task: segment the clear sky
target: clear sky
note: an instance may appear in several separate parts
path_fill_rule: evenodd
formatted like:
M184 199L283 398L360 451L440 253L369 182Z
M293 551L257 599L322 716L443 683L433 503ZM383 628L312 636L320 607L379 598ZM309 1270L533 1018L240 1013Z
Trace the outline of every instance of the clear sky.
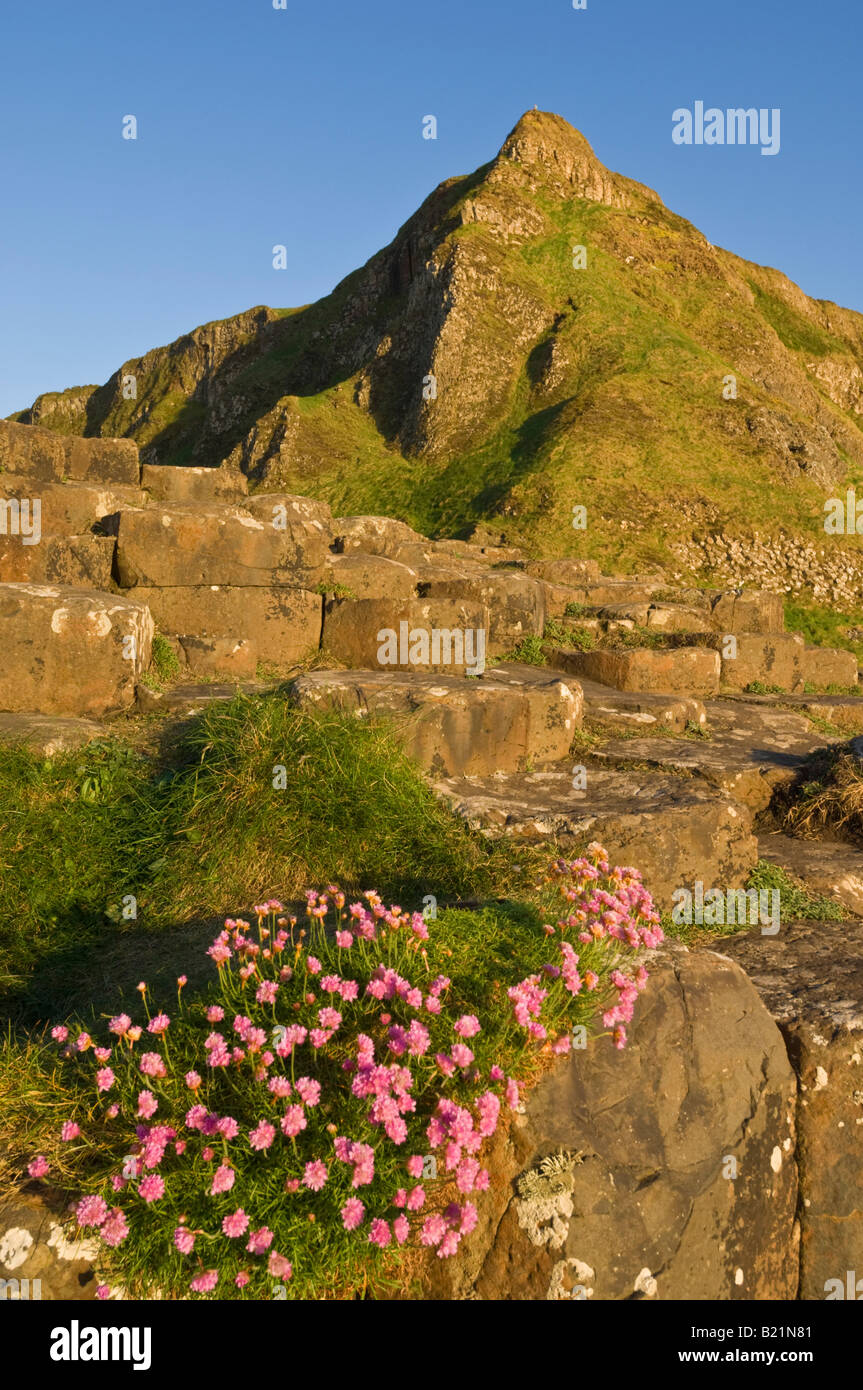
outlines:
M606 165L649 185L717 244L785 271L809 293L863 311L861 72L863 5L860 0L592 0L582 12L568 0L286 0L285 10L266 0L5 0L0 114L0 416L27 406L40 391L106 380L122 362L204 323L258 304L297 305L317 299L387 242L438 181L490 160L523 111L535 105L561 114L584 133ZM756 148L677 146L671 141L672 111L700 100L708 106L781 108L781 150L774 158ZM437 117L438 140L422 139L422 118ZM273 245L287 246L287 269L273 269ZM137 118L138 140L121 138L126 115Z

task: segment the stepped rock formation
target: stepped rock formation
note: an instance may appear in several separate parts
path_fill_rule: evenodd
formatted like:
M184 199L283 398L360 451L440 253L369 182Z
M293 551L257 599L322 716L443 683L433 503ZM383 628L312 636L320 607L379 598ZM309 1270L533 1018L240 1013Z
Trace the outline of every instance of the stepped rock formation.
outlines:
M621 1060L607 1038L553 1066L497 1154L474 1253L460 1271L432 1269L423 1291L476 1298L823 1298L826 1281L863 1266L859 1147L863 1010L863 866L856 842L810 843L765 833L774 801L806 774L809 757L863 730L863 695L854 652L813 646L786 628L777 571L756 588L709 587L657 570L664 544L700 525L771 517L773 486L793 521L818 516L822 494L863 463L863 317L807 298L783 277L715 249L649 190L603 168L584 139L557 117L529 112L489 166L440 186L388 247L317 305L288 313L258 308L125 364L108 385L47 396L0 429L0 741L29 744L47 758L108 734L131 713L185 719L237 691L391 721L413 759L475 833L570 856L600 838L616 863L635 863L662 909L680 888L742 889L761 854L855 914L839 924L783 924L778 937L728 938L727 953L670 946L657 958L630 1048ZM0 1216L0 1275L45 1278L46 1297L93 1295L86 1250L60 1250L52 1212L25 1197ZM155 637L180 668L176 681L156 679ZM569 524L581 488L595 517L584 533ZM563 1148L565 1177L546 1191L543 1163ZM622 574L614 561L629 545L643 572ZM723 402L720 386L729 370L739 376L739 398ZM588 271L572 269L573 243L588 246ZM121 379L136 377L137 400L120 399Z

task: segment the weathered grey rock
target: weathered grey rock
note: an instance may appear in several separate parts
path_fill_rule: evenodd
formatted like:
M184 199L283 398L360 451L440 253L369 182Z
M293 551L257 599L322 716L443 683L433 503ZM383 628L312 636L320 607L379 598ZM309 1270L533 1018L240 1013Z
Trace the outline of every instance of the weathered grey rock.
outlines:
M501 545L488 545L476 542L449 539L433 542L433 557L450 557L456 559L472 561L488 565L524 565L524 553L517 547Z
M725 887L741 887L757 861L757 846L748 809L690 779L642 771L619 772L591 766L586 769L586 790L574 790L571 772L550 771L481 778L443 779L434 784L471 826L490 836L507 836L528 842L554 839L575 848L594 839L602 842L616 863L636 865L642 872L647 887L662 906L670 909L675 888L690 887L694 881Z
M783 926L776 937L750 933L723 941L723 952L744 968L784 1035L799 1084L797 1120L801 1200L801 1299L822 1300L837 1292L828 1285L834 1279L846 1286L848 1270L863 1273L863 988L863 921L847 922L801 922Z
M437 670L453 675L478 669L480 650L488 656L489 613L486 606L472 600L462 602L445 599L333 599L326 602L322 646L333 663L356 669L415 670ZM394 645L388 648L389 634L395 634Z
M431 1296L491 1300L782 1300L796 1297L799 1229L796 1225L795 1082L780 1034L749 980L734 963L708 952L688 953L677 947L650 962L651 978L637 1005L627 1048L618 1053L607 1034L555 1065L534 1088L504 1141L496 1141L492 1185L478 1200L480 1223L455 1260L427 1259L426 1287ZM562 1154L565 1160L558 1178L543 1178L540 1161Z
M40 482L35 487L33 478L0 473L0 497L7 499L39 499L41 506L40 524L42 537L79 536L98 526L99 532L116 534L120 512L123 508L144 506L146 495L140 488L119 484L102 485L73 482Z
M650 601L657 593L667 592L667 585L663 579L641 579L636 577L625 579L618 579L602 576L597 579L580 582L577 586L585 591L585 603L591 606L600 606L621 603Z
M321 530L327 538L327 544L331 543L334 523L329 505L325 502L293 494L281 493L256 493L243 500L242 507L266 525L280 527L286 518L319 524Z
M224 466L218 468L166 466L146 464L142 466L141 485L153 500L160 502L195 503L207 503L217 501L235 501L245 497L248 491L248 480L241 471Z
M142 510L126 510L121 513L117 542L116 566L120 584L128 588L139 586L192 587L204 584L266 588L281 584L313 589L324 576L324 562L327 555L326 538L319 524L287 517L282 530L255 517L243 508L212 503L205 505L158 504Z
M0 668L0 710L96 717L133 704L139 674L149 665L154 622L145 603L125 597L59 585L0 584L0 646L4 655Z
M710 738L704 739L611 739L592 751L592 757L614 764L641 763L659 769L691 772L756 813L767 808L777 787L796 778L809 755L830 741L816 731L803 716L779 709L769 709L737 703L730 707L720 700L705 703Z
M595 649L588 651L558 648L551 653L550 660L555 667L578 677L626 691L672 694L681 693L699 697L716 695L719 688L720 655L706 646L668 649L637 648L620 650L610 649Z
M79 1301L95 1299L98 1283L94 1271L94 1263L99 1253L99 1242L94 1239L70 1239L61 1208L50 1205L40 1197L22 1193L6 1201L0 1208L0 1300L35 1301Z
M53 758L59 753L76 749L93 740L106 737L109 733L106 726L92 720L25 713L0 713L0 744L9 745L23 744L44 758Z
M110 536L86 534L75 536L43 536L37 545L24 545L21 536L0 536L0 582L56 583L80 587L107 590L112 583L112 563L116 540Z
M552 583L545 580L540 580L544 596L547 619L564 619L569 617L571 622L576 623L580 626L585 625L582 618L576 619L566 612L574 605L584 605L586 601L586 590Z
M642 729L646 734L662 729L681 734L690 724L700 727L705 726L707 718L704 703L691 697L619 691L592 681L582 680L585 719L600 724L632 729Z
M334 547L337 553L348 554L356 551L384 556L391 559L402 559L401 551L406 547L418 547L430 557L434 545L405 523L388 517L371 516L338 517L333 521Z
M446 567L439 565L421 567L418 573L418 594L420 598L435 601L471 602L485 606L489 614L489 642L494 650L502 652L516 645L526 637L542 635L545 623L545 605L543 588L540 582L519 570L498 570L477 566Z
M133 591L136 598L148 604L158 629L167 635L245 639L253 644L260 660L291 663L306 658L320 643L323 602L321 595L290 587L149 587L139 586Z
M529 766L546 765L566 757L581 716L581 692L576 683L565 683L554 675L524 667L508 671L490 671L480 678L364 671L352 672L315 671L297 678L292 688L292 698L300 705L312 708L336 708L364 715L373 713L393 720L411 757L436 776L482 775L523 770Z
M348 589L353 597L359 599L402 599L415 598L418 579L417 571L402 563L377 555L369 555L359 551L344 555L330 555L325 562L323 583L330 591L337 587Z

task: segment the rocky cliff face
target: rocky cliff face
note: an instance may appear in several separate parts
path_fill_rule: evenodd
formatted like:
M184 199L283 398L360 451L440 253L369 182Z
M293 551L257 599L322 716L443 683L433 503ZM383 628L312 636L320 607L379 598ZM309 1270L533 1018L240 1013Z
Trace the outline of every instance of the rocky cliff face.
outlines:
M344 510L397 512L427 532L452 532L486 522L523 541L558 535L585 492L604 513L606 558L640 543L642 557L676 527L664 504L670 487L689 501L718 508L722 522L769 524L780 509L770 490L781 488L784 520L810 532L823 495L863 468L863 316L808 297L777 271L755 266L713 246L647 187L606 170L582 135L555 115L526 113L490 164L440 185L386 247L317 304L290 311L257 307L124 363L106 385L42 397L16 418L60 431L135 438L147 463L237 465L256 483L319 495ZM137 398L122 397L126 377L135 377ZM735 376L737 396L722 396L727 376ZM586 268L576 268L575 246L585 247Z

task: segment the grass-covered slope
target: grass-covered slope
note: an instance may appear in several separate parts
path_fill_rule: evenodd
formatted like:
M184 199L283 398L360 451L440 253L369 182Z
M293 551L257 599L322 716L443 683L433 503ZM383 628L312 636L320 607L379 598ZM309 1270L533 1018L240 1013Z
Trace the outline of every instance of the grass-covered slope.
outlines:
M152 462L213 464L230 457L266 488L283 487L328 499L339 513L387 510L431 534L465 533L482 523L538 550L559 553L564 542L619 568L668 560L673 540L719 529L822 535L824 496L863 475L863 316L807 297L784 276L717 249L645 187L605 170L581 135L556 116L529 111L488 166L440 186L385 248L317 304L291 311L260 308L196 331L124 365L104 388L41 398L26 418L59 429L134 437ZM589 508L587 533L571 530L572 506L583 501ZM121 381L136 376L137 400L122 399ZM723 382L730 373L737 378L737 399L723 399ZM574 268L573 247L586 247L586 269ZM423 382L435 376L438 395L424 400Z

